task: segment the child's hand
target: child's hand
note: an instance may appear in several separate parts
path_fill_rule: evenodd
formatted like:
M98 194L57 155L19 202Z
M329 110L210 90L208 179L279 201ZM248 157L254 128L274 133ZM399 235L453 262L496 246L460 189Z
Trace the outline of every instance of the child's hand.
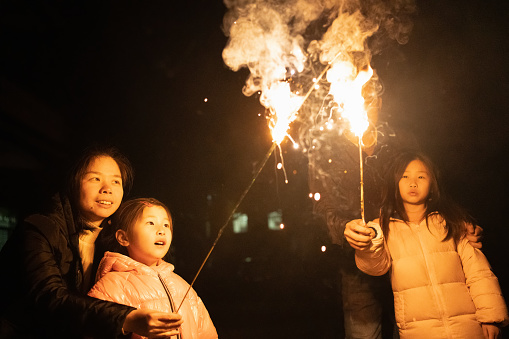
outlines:
M123 325L123 331L127 333L132 332L150 338L168 338L179 333L179 328L183 321L181 317L178 313L166 313L145 309L136 309L128 314Z
M374 233L372 229L366 227L364 223L361 219L357 219L351 221L346 224L345 228L344 235L351 247L358 250L364 250L370 247L371 241L374 236Z
M497 326L493 324L483 323L482 326L484 337L487 339L495 339L499 338L500 330Z
M483 227L478 226L470 224L466 224L466 237L472 247L480 249L482 248Z

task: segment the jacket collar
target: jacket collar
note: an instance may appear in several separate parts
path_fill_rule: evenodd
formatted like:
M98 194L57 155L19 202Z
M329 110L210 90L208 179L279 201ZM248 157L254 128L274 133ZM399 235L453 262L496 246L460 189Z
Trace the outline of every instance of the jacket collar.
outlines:
M391 216L390 221L393 221L407 223L406 221L405 221L395 212L393 216ZM423 219L421 222L421 223L426 221L426 218L428 219L433 218L437 216L439 216L439 212L435 211L428 214L427 217Z
M150 267L122 254L114 252L106 252L99 265L97 273L97 280L101 278L109 272L129 272L135 274L157 276L158 273L165 276L174 271L174 265L171 264L161 259L159 266Z

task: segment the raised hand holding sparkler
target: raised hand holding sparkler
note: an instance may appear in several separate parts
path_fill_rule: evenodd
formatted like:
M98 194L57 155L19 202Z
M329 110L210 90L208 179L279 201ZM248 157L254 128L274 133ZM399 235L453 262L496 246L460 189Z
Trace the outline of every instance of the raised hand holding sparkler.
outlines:
M364 250L368 249L371 245L372 240L375 235L371 228L366 227L364 220L358 219L350 221L345 225L344 235L351 247L358 250Z

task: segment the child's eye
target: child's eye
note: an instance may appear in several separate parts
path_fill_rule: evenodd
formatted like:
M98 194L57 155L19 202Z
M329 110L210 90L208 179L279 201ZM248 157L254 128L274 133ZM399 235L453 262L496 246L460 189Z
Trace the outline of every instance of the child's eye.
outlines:
M154 222L150 221L149 222L148 220L147 225L154 225Z
M117 185L121 185L121 181L119 180L114 180L113 183Z
M171 226L169 224L165 223L164 226L165 228L169 228Z

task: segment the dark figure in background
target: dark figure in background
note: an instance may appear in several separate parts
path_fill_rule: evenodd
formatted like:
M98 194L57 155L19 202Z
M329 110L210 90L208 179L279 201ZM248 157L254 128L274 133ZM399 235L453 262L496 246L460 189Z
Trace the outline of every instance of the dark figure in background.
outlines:
M108 227L108 219L119 207L125 191L130 188L132 181L132 170L128 160L113 148L89 148L71 171L66 187L53 197L44 212L27 217L15 230L0 253L0 269L2 273L0 288L3 294L0 300L0 338L111 338L128 337L123 334L132 332L151 337L156 333L176 334L182 318L177 314L162 313L149 310L140 310L127 306L100 300L87 296L87 292L92 285L99 260L94 260L94 254L101 259L103 253L95 248L95 242L103 227Z
M311 193L319 193L320 197L314 200L314 212L325 220L330 240L339 253L338 289L340 289L344 318L345 338L356 338L377 339L392 337L393 325L392 316L393 312L392 293L388 276L374 277L361 272L355 265L354 252L344 238L345 225L350 221L361 217L360 196L360 172L358 139L347 131L342 135L330 135L316 140L309 158L309 185ZM381 199L382 174L392 155L399 148L394 134L385 123L375 129L371 124L363 139L363 163L365 214L366 221L378 218Z

